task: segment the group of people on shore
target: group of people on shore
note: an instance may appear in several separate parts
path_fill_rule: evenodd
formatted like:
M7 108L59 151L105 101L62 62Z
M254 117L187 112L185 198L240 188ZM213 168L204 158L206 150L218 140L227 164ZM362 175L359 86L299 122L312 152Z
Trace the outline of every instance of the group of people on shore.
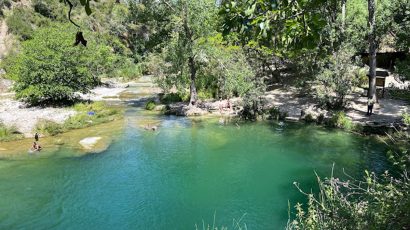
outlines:
M39 139L39 135L37 132L34 137L35 141L34 140L33 144L31 148L31 151L40 151L42 148L40 144L38 143Z

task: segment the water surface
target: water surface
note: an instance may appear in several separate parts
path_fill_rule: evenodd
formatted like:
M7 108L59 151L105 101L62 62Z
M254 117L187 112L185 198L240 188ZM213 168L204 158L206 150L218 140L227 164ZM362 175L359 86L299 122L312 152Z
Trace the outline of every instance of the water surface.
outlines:
M217 119L192 120L178 117L158 117L130 109L127 114L123 129L106 151L93 154L78 154L78 149L63 146L47 157L37 155L15 158L7 158L0 161L0 229L195 229L196 223L201 230L203 221L212 225L214 214L218 226L232 226L233 219L240 220L250 229L279 229L285 227L288 216L288 200L292 205L305 199L292 184L296 180L307 192L316 185L314 171L321 176L329 176L334 162L336 175L341 175L342 167L353 176L361 176L364 169L382 172L386 167L383 145L376 143L373 139L311 126L292 124L283 125L264 123L219 125ZM140 128L148 123L159 125L159 130L154 132Z

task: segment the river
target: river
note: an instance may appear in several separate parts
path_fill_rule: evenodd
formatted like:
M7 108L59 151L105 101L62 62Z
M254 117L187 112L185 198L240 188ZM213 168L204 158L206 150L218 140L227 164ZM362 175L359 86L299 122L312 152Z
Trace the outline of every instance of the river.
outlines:
M22 153L19 157L4 157L0 162L0 229L193 229L208 225L225 226L232 230L233 220L239 221L249 229L284 229L288 219L288 200L291 206L306 200L292 183L297 181L305 191L316 190L315 172L322 177L330 176L333 163L336 176L343 176L342 169L354 176L361 177L365 169L382 172L388 167L385 156L385 147L371 137L363 137L337 130L330 130L312 125L261 122L255 123L231 122L221 126L216 118L191 119L171 116L160 116L143 111L139 106L129 106L120 131L116 132L108 148L102 152L85 154L71 145L63 146L46 155ZM147 123L159 125L158 131L148 131L141 127Z

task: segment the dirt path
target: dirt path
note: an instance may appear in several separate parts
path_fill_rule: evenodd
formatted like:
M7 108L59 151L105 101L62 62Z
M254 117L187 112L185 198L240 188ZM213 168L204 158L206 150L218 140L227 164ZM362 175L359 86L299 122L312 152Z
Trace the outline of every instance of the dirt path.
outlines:
M366 115L367 111L367 97L356 97L351 103L350 107L347 114L354 122L372 122L389 123L394 122L400 120L403 113L410 113L410 105L403 101L391 99L379 99L378 103L374 105L373 113L370 117Z
M410 105L404 101L391 99L379 99L379 103L374 105L374 115L370 116L366 116L367 110L367 98L363 97L358 94L354 94L346 113L352 120L354 122L376 122L389 123L400 120L403 113L410 113ZM277 107L282 111L287 112L289 117L296 119L300 118L301 110L316 116L321 113L326 115L330 115L326 110L319 108L318 104L311 98L299 96L295 88L280 88L267 92L265 96L269 105Z

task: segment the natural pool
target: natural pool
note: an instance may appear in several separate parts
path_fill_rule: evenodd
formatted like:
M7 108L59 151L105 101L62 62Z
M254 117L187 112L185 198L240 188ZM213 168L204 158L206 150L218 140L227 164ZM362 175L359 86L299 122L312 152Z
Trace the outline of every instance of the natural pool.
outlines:
M142 113L135 109L130 109L127 114L122 131L117 133L109 148L103 152L91 154L78 154L73 146L62 146L53 153L46 156L39 154L0 159L0 229L195 229L195 224L202 230L202 221L212 226L214 215L218 226L228 226L231 230L233 220L242 218L241 223L246 224L247 229L283 229L288 219L288 201L292 204L305 199L292 184L295 180L307 191L316 186L315 171L321 176L329 176L334 162L336 175L340 175L343 167L350 175L361 176L364 169L381 172L388 167L384 156L385 147L370 137L363 137L339 131L298 124L242 123L238 126L233 123L221 126L216 119L193 120L177 117L159 117ZM159 131L151 132L140 127L145 123L159 124Z

